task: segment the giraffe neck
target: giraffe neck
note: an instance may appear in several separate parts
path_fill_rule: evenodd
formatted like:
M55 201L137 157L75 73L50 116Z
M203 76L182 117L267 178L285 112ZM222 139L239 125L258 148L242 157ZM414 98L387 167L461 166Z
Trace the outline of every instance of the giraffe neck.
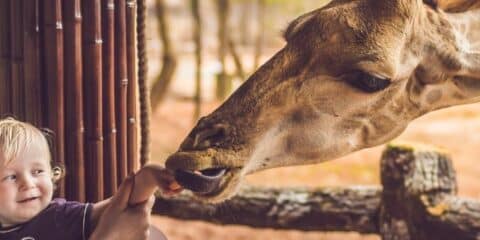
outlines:
M457 40L459 41L459 45L464 51L469 52L480 52L480 9L475 9L465 12L461 13L447 14L449 20L454 26L457 30Z

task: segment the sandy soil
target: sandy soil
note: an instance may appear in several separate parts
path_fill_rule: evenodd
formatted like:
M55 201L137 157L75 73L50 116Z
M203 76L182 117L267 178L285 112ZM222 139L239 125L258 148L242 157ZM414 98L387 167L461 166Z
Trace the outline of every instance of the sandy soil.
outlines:
M413 122L397 140L412 141L436 145L446 149L452 154L457 173L460 195L473 198L480 199L480 185L477 178L480 174L480 166L476 159L480 152L480 135L475 134L480 132L480 104L464 106L446 109L429 114ZM280 168L262 172L249 176L247 181L252 184L267 186L330 186L379 184L379 158L384 145L354 153L336 160L316 165ZM220 226L194 221L182 221L156 216L153 220L155 225L162 229L171 240L203 239L216 240L258 239L283 239L287 240L306 239L314 239L333 240L342 239L361 240L380 239L376 235L361 235L354 233L329 233L290 231L266 229L256 229L240 226ZM152 154L154 161L162 163L168 154L173 153L193 125L192 115L193 105L188 102L180 102L169 99L161 107L153 117L152 136L153 145ZM218 103L207 103L202 111L206 114L216 107ZM275 179L274 183L268 179Z

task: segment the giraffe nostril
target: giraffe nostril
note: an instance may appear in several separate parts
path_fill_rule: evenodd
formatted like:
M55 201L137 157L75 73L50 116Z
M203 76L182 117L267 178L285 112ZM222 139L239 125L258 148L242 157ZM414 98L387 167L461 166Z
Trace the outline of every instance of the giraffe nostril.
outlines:
M227 126L224 124L216 124L211 127L201 131L196 134L193 140L192 147L195 149L201 149L211 147L212 145L216 146L220 145L220 142L225 139L226 135L228 134L227 130Z

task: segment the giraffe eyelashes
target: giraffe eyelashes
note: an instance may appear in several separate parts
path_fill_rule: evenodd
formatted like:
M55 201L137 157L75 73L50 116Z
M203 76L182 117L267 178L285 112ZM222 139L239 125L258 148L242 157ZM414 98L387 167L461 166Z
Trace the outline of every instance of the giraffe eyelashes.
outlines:
M380 91L384 89L390 85L391 81L390 79L386 79L379 77L373 75L362 71L355 71L355 72L348 74L348 76L346 79L349 84L358 89L368 93L371 93Z

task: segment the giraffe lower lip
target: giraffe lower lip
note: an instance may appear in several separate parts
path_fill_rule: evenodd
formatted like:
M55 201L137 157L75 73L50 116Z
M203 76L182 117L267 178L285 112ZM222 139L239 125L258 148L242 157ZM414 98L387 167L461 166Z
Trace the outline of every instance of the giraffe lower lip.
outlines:
M209 168L211 169L206 169L198 171L192 171L177 169L175 172L175 178L183 187L192 191L196 193L202 194L206 194L214 191L219 188L221 182L223 177L224 177L228 170L227 168Z

